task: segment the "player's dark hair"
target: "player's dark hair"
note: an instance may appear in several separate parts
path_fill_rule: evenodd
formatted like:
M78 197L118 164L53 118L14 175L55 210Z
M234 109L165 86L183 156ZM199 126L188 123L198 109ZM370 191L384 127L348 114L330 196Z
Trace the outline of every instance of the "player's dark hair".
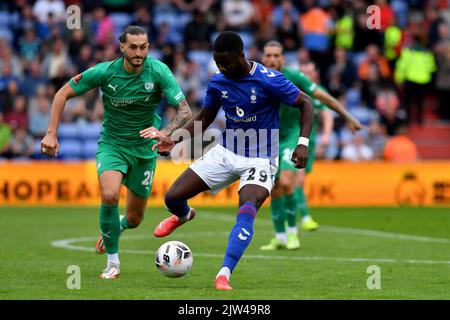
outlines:
M127 26L123 33L119 36L119 39L120 43L126 43L127 41L127 34L136 35L138 35L147 34L147 33L143 27L134 25L130 25L128 26Z
M224 31L217 37L213 45L213 51L218 52L237 52L239 53L243 51L243 42L241 38L237 33L229 31Z
M284 51L284 49L283 45L279 42L274 40L272 40L268 42L264 45L264 48L269 47L277 47L281 49L281 53L285 52Z

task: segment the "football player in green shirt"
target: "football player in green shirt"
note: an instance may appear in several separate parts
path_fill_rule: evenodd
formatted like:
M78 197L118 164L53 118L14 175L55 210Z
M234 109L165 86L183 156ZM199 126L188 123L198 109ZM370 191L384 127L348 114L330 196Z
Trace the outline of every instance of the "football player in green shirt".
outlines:
M99 278L106 279L116 279L120 273L120 264L118 254L119 236L123 230L135 228L141 223L152 186L157 154L152 148L154 140L141 138L140 131L152 127L159 127L160 119L155 111L161 100L163 93L169 104L177 108L177 115L160 133L169 136L175 130L183 126L192 116L190 108L170 69L163 63L147 56L149 44L147 35L144 29L138 26L128 26L120 37L120 49L123 54L121 58L111 61L100 63L75 76L56 93L54 98L47 132L41 143L41 153L52 157L57 155L59 149L58 138L58 127L67 99L81 95L94 88L101 88L104 111L103 128L98 141L98 149L96 155L96 164L101 193L100 222L101 235L96 246L97 253L107 253L107 267ZM126 205L126 214L120 219L118 207L121 185L127 186Z
M262 246L260 250L296 249L300 247L300 242L298 238L296 224L298 207L303 216L302 227L307 230L313 230L318 228L318 224L310 217L307 211L306 200L303 187L296 188L296 180L297 170L290 160L290 155L297 145L297 139L300 128L297 119L299 110L281 104L280 109L280 159L276 182L271 194L271 212L276 234L269 244ZM264 47L262 61L265 66L281 72L300 89L312 98L317 100L314 106L320 109L322 104L326 105L338 113L346 122L350 129L354 132L362 128L360 122L349 113L341 103L301 72L284 66L285 62L282 45L276 41L269 41ZM309 143L309 152L310 158L307 165L311 171L314 156L314 134L317 123L317 112ZM286 233L286 218L288 223L288 233Z

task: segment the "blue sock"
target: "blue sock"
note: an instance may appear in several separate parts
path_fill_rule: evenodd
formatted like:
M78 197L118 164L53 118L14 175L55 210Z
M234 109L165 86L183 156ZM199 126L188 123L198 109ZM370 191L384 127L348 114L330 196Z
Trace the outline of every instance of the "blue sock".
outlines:
M181 218L185 217L189 212L191 208L187 205L187 201L185 200L176 200L167 195L165 197L165 203L168 210L173 214Z
M251 242L253 234L253 227L254 219L256 215L257 211L256 207L250 202L246 202L239 208L237 216L236 223L232 229L229 236L228 241L228 245L226 250L225 257L223 262L222 267L228 267L230 270L232 272L239 261L245 250Z

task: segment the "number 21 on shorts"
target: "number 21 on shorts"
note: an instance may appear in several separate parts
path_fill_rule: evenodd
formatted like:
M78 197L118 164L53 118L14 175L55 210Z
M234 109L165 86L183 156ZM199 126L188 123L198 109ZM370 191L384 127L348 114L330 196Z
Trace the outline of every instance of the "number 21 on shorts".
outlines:
M141 184L147 188L149 188L151 185L153 181L153 176L154 172L149 170L148 170L144 172L144 177L146 177L142 180Z

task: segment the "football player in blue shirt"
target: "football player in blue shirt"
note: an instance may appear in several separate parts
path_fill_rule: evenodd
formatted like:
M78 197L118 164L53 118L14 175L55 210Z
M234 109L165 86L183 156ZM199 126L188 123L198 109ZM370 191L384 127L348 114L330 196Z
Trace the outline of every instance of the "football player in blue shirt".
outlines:
M178 227L195 217L195 210L187 205L187 201L201 192L208 190L215 193L239 179L239 207L235 224L230 233L222 267L216 277L215 287L220 290L232 290L229 282L230 276L251 240L253 235L253 224L257 211L269 195L274 185L274 177L278 164L278 153L279 107L281 103L302 109L300 116L301 131L298 144L293 153L291 159L297 168L305 168L308 158L308 144L314 117L313 107L310 98L284 77L282 73L267 68L256 62L248 61L244 56L242 39L237 33L226 31L219 35L213 44L213 56L219 70L209 81L206 96L201 111L182 128L193 136L195 121L202 123L202 133L213 121L221 107L226 113L226 129L220 142L183 172L168 190L165 196L166 207L173 215L160 223L154 230L155 237L166 237ZM141 137L159 140L154 146L160 155L168 155L177 142L174 137L167 137L153 127L141 130Z

